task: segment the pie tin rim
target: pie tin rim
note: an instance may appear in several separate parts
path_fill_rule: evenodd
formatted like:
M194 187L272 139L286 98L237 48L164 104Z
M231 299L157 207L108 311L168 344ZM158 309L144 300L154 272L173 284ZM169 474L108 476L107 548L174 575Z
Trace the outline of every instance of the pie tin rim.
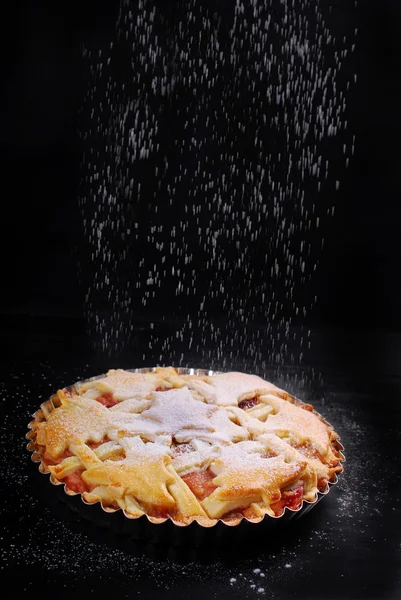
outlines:
M302 500L301 504L295 509L285 506L281 514L273 516L266 514L260 517L253 519L243 516L228 521L223 518L215 519L209 518L207 523L202 523L202 518L197 517L189 518L187 522L177 521L172 517L158 518L145 514L138 516L131 515L121 508L116 509L104 506L101 501L91 502L85 501L81 493L70 490L65 483L56 479L46 468L37 449L35 430L38 424L45 421L48 414L57 407L52 400L56 397L56 393L40 404L40 408L32 415L33 419L28 425L29 430L25 437L29 442L26 447L31 453L31 461L39 465L38 469L41 474L48 475L50 483L55 486L63 486L66 496L81 496L81 501L88 506L99 504L105 513L115 513L122 512L128 521L137 522L144 517L152 524L163 524L169 521L180 528L185 528L195 523L205 529L214 529L219 522L232 529L246 520L251 526L265 522L288 521L300 517L305 514L323 498L327 496L332 486L337 485L340 475L343 471L343 464L346 460L344 453L344 447L338 437L336 443L342 469L339 473L334 473L332 479L327 482L326 488L322 491L317 490L315 500ZM208 369L188 367L174 367L180 375L189 375L208 376L225 373L222 371ZM61 389L68 391L76 391L79 386L105 377L108 373L103 373L92 377L80 380ZM159 366L132 368L123 370L134 373L146 373L155 372ZM332 427L324 417L313 408L312 412L322 420L327 426ZM292 396L297 405L306 404L296 397Z

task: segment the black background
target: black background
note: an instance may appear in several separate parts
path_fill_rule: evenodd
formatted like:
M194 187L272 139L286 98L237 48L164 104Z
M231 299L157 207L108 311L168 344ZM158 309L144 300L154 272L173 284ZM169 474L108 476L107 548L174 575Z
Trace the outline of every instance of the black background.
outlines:
M4 169L2 254L3 286L1 309L4 314L56 314L83 317L83 291L78 287L76 250L82 231L77 201L80 178L80 145L76 134L77 114L84 92L84 68L80 53L81 41L89 44L108 39L113 30L117 9L114 3L69 3L60 7L44 1L15 6L11 11L8 22L12 25L12 43L8 46L3 74L1 155ZM348 98L348 117L351 124L350 130L356 137L355 155L339 175L342 190L334 197L336 216L325 224L325 249L320 255L320 265L314 283L319 304L308 318L315 323L343 327L400 329L401 321L399 307L401 296L398 273L401 256L399 238L401 177L400 172L400 116L401 84L398 76L401 65L400 36L401 7L396 0L378 3L371 0L358 2L354 15L358 33L355 54L348 67L357 73L358 79ZM343 19L342 1L335 5L333 19ZM66 282L75 291L66 298L64 291Z
M396 0L359 0L353 17L359 30L355 54L349 66L359 77L348 99L348 117L356 137L356 150L349 167L338 174L342 186L335 196L336 216L326 224L324 249L313 285L319 300L307 323L312 326L311 349L306 349L303 364L257 365L258 372L315 405L340 433L348 462L340 482L316 508L282 535L268 536L261 545L245 544L199 556L192 546L179 552L169 546L138 545L115 537L77 518L66 502L58 503L27 453L25 435L32 414L57 388L104 371L108 366L149 366L157 363L160 351L150 346L147 326L137 328L135 340L122 357L93 354L85 332L84 290L80 286L77 268L83 233L77 199L82 175L77 113L85 90L85 74L79 43L105 43L113 30L118 3L72 2L59 4L37 0L8 6L3 21L3 91L1 95L2 228L1 243L2 270L0 304L4 357L0 364L1 455L0 466L3 493L0 505L2 574L16 597L87 598L92 591L99 597L224 598L323 599L395 599L400 597L400 453L401 335L399 267L400 262L401 122L401 4ZM171 348L167 363L220 368L212 341L202 354L187 348L185 339ZM240 340L235 341L230 368L247 371L249 364ZM263 322L260 328L261 354L269 356L271 340ZM333 1L333 18L341 23L348 0ZM159 305L160 314L168 320L174 308L168 303ZM253 581L266 589L262 595L249 588ZM256 566L266 574L264 582L252 572ZM215 363L206 362L208 349ZM142 320L154 320L144 311Z

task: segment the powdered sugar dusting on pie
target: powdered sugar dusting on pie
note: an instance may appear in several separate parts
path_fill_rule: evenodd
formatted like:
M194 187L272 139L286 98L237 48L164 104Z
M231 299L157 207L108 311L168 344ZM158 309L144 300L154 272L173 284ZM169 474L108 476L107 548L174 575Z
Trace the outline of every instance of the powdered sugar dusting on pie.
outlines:
M341 467L342 457L336 446L337 434L307 406L303 408L287 393L257 376L240 373L225 373L205 377L182 376L172 367L150 373L134 374L120 370L109 372L106 377L78 385L75 395L62 390L58 392L59 405L35 429L35 442L44 468L74 491L82 494L88 503L101 502L104 506L123 509L128 516L135 517L145 514L155 519L170 517L185 524L196 518L212 522L221 518L230 520L233 513L258 521L266 514L274 516L281 513L285 507L296 509L304 499L312 500Z
M133 373L121 370L109 370L107 377L81 385L81 390L85 392L94 388L101 392L111 392L119 400L126 400L132 398L144 398L155 390L158 386L163 384L163 380L156 374L151 373L147 374Z
M279 398L270 397L269 402L278 412L275 414L270 414L263 426L266 432L276 434L280 437L291 437L300 444L310 442L320 454L325 455L330 447L329 433L326 425L313 414Z
M224 406L229 405L237 405L243 397L253 393L257 390L263 391L266 393L270 391L278 391L279 388L257 376L238 372L232 372L228 373L218 374L200 379L193 378L193 382L191 382L191 376L186 377L189 387L204 395L206 402Z
M286 463L282 457L264 458L259 453L250 451L249 445L240 444L223 449L220 456L212 467L212 471L217 474L213 482L219 486L215 496L222 500L229 500L234 497L239 498L255 497L257 500L261 497L268 503L279 498L279 491L283 483L283 478L287 483L299 475L306 463Z
M110 426L117 428L117 433L111 433L113 438L121 434L140 435L154 441L160 435L173 435L178 442L183 443L194 439L206 440L212 442L229 443L235 440L246 439L248 433L246 429L235 424L230 420L224 409L195 400L187 387L175 389L164 392L153 392L152 406L138 415L123 415L119 418L119 413L115 409Z
M44 426L39 429L38 436L38 443L46 447L47 451L55 457L66 451L70 444L79 442L83 443L92 442L100 442L104 437L110 422L110 416L108 410L100 404L91 400L86 400L84 404L80 404L70 400L67 405L63 405L49 415L48 420Z

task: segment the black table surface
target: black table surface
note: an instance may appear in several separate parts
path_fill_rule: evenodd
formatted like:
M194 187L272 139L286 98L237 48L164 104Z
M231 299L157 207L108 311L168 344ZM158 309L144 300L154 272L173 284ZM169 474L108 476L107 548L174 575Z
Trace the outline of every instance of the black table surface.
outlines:
M132 342L119 356L105 356L93 351L79 320L9 317L2 319L3 345L8 351L0 366L1 372L1 523L0 541L2 580L11 585L12 597L69 598L87 598L90 593L99 598L201 598L344 599L349 598L380 599L401 597L400 454L401 335L389 332L311 330L311 345L300 364L267 365L260 374L270 378L313 404L339 432L347 460L338 484L307 515L285 527L267 530L262 537L232 540L229 546L208 542L207 546L176 545L168 540L158 543L118 535L84 518L66 502L54 501L56 489L38 471L26 447L27 425L39 404L58 388L83 378L104 372L106 366L123 368L149 366L160 362L157 348L149 348L147 328L138 326ZM184 353L178 347L163 363L185 366L207 367L204 354ZM235 361L225 363L225 369L250 369L239 353ZM211 361L216 370L221 359L214 357L211 346ZM264 340L262 327L260 344L269 347L268 335Z

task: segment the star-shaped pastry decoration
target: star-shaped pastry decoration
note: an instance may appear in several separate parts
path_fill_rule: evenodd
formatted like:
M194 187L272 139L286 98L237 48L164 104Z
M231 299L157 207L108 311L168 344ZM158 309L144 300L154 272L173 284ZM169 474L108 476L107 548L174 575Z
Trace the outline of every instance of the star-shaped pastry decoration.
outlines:
M141 414L141 418L151 420L158 423L158 428L164 430L163 433L174 433L188 429L201 429L209 431L213 431L213 427L210 422L210 417L217 411L216 407L194 400L187 387L171 390L164 392L155 392L153 395L153 402L152 406Z
M79 397L76 404L72 398L68 403L68 405L59 407L50 414L46 423L40 434L42 438L39 443L46 446L51 456L56 457L63 453L69 446L72 443L100 442L104 437L109 423L109 414L106 408L96 401L88 400L83 403Z
M223 449L220 457L212 464L211 468L217 475L213 480L214 485L219 486L212 495L217 499L226 501L260 497L268 504L280 498L280 489L295 480L306 467L306 462L296 462L286 463L282 457L264 458L258 452L248 452L242 449L240 443L233 447L228 447Z
M154 392L152 398L152 406L140 414L125 415L118 412L114 412L112 422L108 432L110 439L117 439L128 436L139 435L143 438L155 442L161 436L174 436L179 443L189 442L193 439L201 439L211 443L215 442L228 443L248 438L248 432L243 428L232 422L224 409L194 399L189 389L185 387L180 389L174 389L163 392Z
M167 469L166 466L171 463L171 458L161 445L150 442L145 444L138 436L134 438L124 438L119 441L126 454L126 458L121 461L108 461L89 469L82 474L82 478L88 486L95 487L101 485L113 486L122 488L124 495L131 495L140 502L157 506L162 506L168 510L174 508L176 503L173 497L168 491L167 486L174 483L175 479Z
M165 389L172 387L168 380L158 373L145 373L147 374L129 372L121 369L116 370L109 370L106 377L85 383L79 386L80 392L85 392L94 388L101 393L106 393L111 392L116 399L120 401L135 398L147 398L156 388Z

